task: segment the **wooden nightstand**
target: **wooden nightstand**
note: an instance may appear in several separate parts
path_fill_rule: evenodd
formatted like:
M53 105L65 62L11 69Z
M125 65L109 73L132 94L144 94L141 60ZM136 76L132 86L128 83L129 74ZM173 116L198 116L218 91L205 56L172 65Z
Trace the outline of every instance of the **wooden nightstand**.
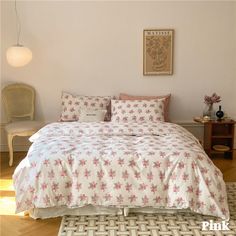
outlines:
M218 121L218 120L205 121L197 119L198 120L194 119L194 121L204 124L204 149L208 155L209 157L213 157L215 155L221 155L227 158L233 159L233 155L234 135L234 126L236 122L235 121L230 119ZM213 149L214 144L215 145L224 145L230 148L228 151L217 151Z

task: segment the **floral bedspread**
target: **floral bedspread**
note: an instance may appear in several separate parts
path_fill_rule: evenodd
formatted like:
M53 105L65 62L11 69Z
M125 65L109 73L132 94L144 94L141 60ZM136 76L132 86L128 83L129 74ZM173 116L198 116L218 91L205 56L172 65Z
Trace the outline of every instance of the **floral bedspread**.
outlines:
M13 176L16 195L16 213L34 208L44 208L57 206L66 206L70 208L84 206L88 204L103 206L132 207L140 207L149 206L161 208L173 208L182 209L189 208L193 211L198 213L216 216L225 219L229 219L229 212L227 202L226 188L221 173L207 156L196 138L185 129L175 124L162 122L154 123L128 123L122 124L109 122L89 123L68 122L64 123L53 123L46 126L33 135L30 139L33 143L30 148L26 157L21 162L16 169Z

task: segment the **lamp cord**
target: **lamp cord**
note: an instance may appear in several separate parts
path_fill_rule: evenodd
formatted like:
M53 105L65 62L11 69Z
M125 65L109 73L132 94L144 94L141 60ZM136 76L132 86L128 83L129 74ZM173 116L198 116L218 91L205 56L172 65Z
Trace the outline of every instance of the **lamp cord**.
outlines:
M16 21L17 35L17 45L20 45L19 42L21 31L21 24L17 9L17 5L16 0L15 1L15 7Z

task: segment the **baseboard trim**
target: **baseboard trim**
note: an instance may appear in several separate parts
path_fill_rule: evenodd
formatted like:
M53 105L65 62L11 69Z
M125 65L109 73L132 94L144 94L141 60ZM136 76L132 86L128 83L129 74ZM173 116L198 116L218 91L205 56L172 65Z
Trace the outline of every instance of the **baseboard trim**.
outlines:
M172 123L175 123L181 126L188 127L201 127L205 126L201 123L196 122L192 121L176 121Z
M30 146L31 145L24 144L20 145L22 144L18 145L15 145L13 146L14 152L21 151L19 152L24 151L24 152L28 151L28 150ZM1 144L0 147L0 152L6 152L10 151L8 149L8 145Z

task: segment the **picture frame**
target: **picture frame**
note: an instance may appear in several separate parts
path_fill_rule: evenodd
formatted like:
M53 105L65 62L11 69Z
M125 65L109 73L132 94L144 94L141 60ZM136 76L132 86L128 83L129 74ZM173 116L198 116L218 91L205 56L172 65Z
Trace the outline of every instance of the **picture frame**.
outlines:
M173 73L173 50L174 30L172 29L144 29L143 32L143 74L146 75L172 75Z

